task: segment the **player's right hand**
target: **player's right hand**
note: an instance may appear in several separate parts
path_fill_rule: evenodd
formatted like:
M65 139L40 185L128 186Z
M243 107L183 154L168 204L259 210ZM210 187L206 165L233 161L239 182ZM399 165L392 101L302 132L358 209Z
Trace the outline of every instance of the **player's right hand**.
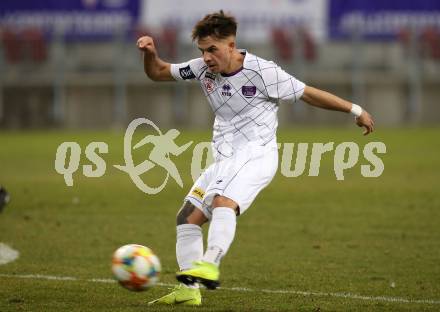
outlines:
M137 47L142 51L146 53L152 54L156 54L156 49L154 43L153 38L152 38L148 36L142 36L144 37L140 37L137 41Z

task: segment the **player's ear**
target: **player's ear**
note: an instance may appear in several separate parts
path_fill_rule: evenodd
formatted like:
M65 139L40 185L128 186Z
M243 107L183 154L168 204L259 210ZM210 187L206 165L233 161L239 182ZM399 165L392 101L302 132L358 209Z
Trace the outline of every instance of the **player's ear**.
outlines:
M233 37L232 40L231 39L228 43L228 47L231 53L235 47L235 41Z

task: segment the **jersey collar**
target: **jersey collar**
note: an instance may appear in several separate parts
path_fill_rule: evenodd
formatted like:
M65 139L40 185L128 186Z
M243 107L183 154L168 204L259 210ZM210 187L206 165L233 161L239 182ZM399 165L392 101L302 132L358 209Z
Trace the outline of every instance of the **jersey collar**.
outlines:
M244 67L248 53L247 52L245 49L238 49L241 54L245 56L243 60L243 65L237 70L233 72L227 74L223 73L220 73L222 77L230 77L235 75L241 71Z

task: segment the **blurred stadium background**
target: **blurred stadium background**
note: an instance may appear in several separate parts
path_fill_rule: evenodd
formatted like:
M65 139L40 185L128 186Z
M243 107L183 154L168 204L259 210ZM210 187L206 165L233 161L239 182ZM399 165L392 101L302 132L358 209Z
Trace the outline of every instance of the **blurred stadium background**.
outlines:
M238 41L240 46L264 58L273 60L306 83L335 93L362 105L374 115L378 126L438 124L440 120L440 13L440 2L432 0L408 1L277 0L232 1L122 0L17 1L2 0L0 6L0 127L10 129L61 127L66 128L97 128L124 127L135 117L146 116L162 127L183 126L209 129L212 123L212 114L197 84L153 83L144 75L141 56L135 45L136 39L143 34L153 35L162 58L173 63L197 57L199 53L190 39L190 31L195 22L207 13L220 9L235 15L239 23ZM338 125L350 122L343 116L300 105L281 107L280 124L302 124Z

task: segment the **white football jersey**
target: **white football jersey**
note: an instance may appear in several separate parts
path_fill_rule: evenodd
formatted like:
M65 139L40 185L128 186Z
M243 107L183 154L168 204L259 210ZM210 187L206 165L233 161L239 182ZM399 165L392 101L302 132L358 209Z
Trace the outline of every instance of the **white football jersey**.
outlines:
M236 150L250 142L260 145L276 144L276 132L278 124L277 115L279 100L298 101L304 92L305 84L287 73L272 61L267 61L248 52L242 51L245 56L242 68L235 73L227 74L215 74L210 71L202 58L197 58L181 64L171 64L171 74L177 80L198 80L215 114L214 130L212 143L214 158L218 160L224 157L230 157Z

